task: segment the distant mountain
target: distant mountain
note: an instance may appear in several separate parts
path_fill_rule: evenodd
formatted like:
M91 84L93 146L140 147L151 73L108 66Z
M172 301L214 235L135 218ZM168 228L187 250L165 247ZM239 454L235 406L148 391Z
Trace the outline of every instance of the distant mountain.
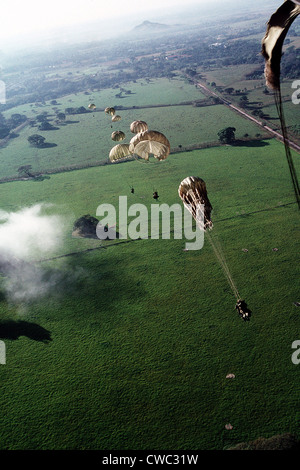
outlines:
M165 24L164 24L148 21L147 20L133 28L133 31L136 32L151 32L155 31L158 32L165 31L173 27Z

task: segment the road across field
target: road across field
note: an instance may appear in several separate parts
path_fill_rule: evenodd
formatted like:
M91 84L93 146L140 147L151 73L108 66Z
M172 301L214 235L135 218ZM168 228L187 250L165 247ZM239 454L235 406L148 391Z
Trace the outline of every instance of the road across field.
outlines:
M255 118L250 114L241 109L234 105L233 105L227 100L220 95L211 90L203 84L197 81L196 84L197 86L206 92L206 94L209 94L221 100L224 105L232 109L244 117L254 122L262 128L266 130L281 141L283 142L283 136L279 133ZM294 142L290 140L288 140L289 146L300 153L300 146Z

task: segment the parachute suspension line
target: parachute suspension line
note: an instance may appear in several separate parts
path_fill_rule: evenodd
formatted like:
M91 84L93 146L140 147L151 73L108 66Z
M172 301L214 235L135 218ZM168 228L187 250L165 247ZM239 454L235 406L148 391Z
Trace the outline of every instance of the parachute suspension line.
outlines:
M225 257L219 240L214 235L214 241L208 230L205 230L205 233L212 247L216 257L218 260L222 268L226 278L233 293L237 300L241 298L238 290L233 279L231 274ZM200 222L196 216L192 213L198 226L200 230L203 230L203 222ZM195 196L191 194L192 199L195 205L199 207L199 201ZM196 189L196 191L199 199L200 195ZM191 209L187 206L186 207L191 213Z
M300 189L298 180L291 153L288 141L288 135L285 122L285 118L283 110L281 92L281 88L275 90L275 102L278 114L280 119L281 127L283 138L287 160L289 167L293 186L299 210L300 210Z
M233 279L220 244L220 243L217 239L213 240L212 236L207 232L206 234L209 241L214 251L214 252L222 267L225 275L228 281L230 287L233 293L237 300L241 298L238 290Z

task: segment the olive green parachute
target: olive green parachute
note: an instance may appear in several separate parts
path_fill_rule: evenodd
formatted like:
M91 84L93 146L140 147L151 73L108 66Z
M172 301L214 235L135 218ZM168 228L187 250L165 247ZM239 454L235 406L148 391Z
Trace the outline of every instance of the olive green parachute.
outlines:
M132 122L130 126L130 131L135 134L148 130L148 126L146 122L144 121L138 120L133 122Z
M107 114L114 115L115 113L115 109L112 107L106 107L105 109L105 113Z
M262 54L265 59L265 70L266 84L270 89L279 90L280 86L280 66L282 54L282 49L285 38L291 25L295 19L300 13L300 1L294 1L286 0L269 19L266 33L262 41Z
M131 154L129 148L129 144L116 144L111 150L109 154L109 158L111 162L115 162L121 160L121 159L125 159L131 156Z
M146 160L149 160L149 154L153 154L156 159L161 160L166 159L170 152L170 144L168 140L165 135L157 131L147 130L148 131L141 132L137 134L131 139L130 144L130 151L133 153Z
M113 115L112 120L113 122L117 122L121 120L121 116L119 115Z
M178 193L184 205L189 211L197 223L198 227L203 230L212 229L213 225L211 219L211 215L212 207L207 195L207 191L206 186L204 180L198 177L191 176L184 179L180 184L178 189Z
M121 141L125 139L125 135L123 131L114 131L111 135L112 140L115 141Z
M94 103L90 103L88 106L88 108L92 110L96 109L96 105Z

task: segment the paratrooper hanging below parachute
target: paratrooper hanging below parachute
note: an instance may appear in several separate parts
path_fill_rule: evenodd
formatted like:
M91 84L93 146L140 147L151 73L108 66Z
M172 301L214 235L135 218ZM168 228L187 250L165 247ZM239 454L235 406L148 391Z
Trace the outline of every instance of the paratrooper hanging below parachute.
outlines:
M231 274L226 260L220 243L216 237L212 237L209 233L213 226L211 219L212 206L208 198L206 186L204 180L198 177L191 176L184 179L180 184L178 190L178 194L187 210L191 213L199 229L205 232L206 236L212 247L216 257L218 260L223 270L224 274L235 297L238 303L240 300L240 295Z

